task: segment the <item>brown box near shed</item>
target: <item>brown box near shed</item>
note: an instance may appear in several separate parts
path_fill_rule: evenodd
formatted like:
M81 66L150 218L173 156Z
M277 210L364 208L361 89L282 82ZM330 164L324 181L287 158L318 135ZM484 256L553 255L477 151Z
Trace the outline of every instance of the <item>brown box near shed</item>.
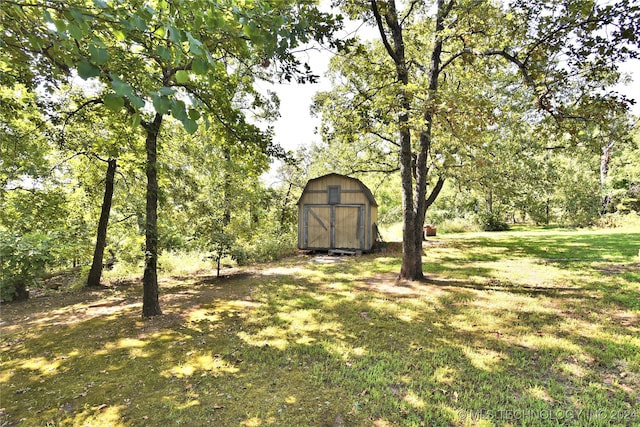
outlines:
M425 225L423 229L423 234L425 241L427 237L436 236L437 229L435 226L431 225Z

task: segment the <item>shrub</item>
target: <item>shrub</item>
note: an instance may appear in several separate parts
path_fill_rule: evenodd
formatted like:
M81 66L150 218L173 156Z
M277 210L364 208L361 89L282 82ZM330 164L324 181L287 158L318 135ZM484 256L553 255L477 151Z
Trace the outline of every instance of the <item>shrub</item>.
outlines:
M261 262L274 261L295 254L297 250L297 237L293 231L280 233L274 230L263 230L253 235L251 240L240 244L240 245L246 252L246 257L245 262Z
M196 272L199 270L205 270L211 267L211 257L206 252L194 250L192 251L164 251L159 255L158 262L158 267L161 272L176 275L182 275ZM140 273L139 269L136 273Z
M473 219L467 218L454 218L450 219L447 219L437 225L438 232L444 234L449 233L453 233L474 232L479 230L478 224Z
M480 226L483 231L504 231L509 229L509 225L505 222L499 214L494 212L486 212L478 214L478 222Z
M0 231L0 301L9 301L28 298L28 292L27 287L36 283L37 279L43 275L47 264L53 259L52 250L53 237L38 232L28 233L20 236Z
M618 212L614 213L606 214L594 221L594 226L600 228L609 228L640 227L640 217L637 213L633 212L626 214Z

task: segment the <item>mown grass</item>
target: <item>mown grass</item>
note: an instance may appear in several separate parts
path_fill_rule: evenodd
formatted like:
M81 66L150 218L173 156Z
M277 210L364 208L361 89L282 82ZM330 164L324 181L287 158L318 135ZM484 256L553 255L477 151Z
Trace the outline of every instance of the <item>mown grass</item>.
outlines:
M1 425L226 426L421 426L559 425L640 426L640 296L639 231L592 231L530 230L524 232L439 236L425 243L425 282L395 282L401 259L396 251L334 261L302 256L241 271L220 279L204 274L163 279L161 284L163 316L146 320L140 319L140 282L120 282L108 289L49 296L3 307L0 370Z

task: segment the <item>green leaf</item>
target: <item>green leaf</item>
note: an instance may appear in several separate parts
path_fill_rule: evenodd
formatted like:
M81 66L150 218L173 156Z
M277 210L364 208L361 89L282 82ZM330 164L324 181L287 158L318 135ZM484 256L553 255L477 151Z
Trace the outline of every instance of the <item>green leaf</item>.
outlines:
M36 51L40 50L44 45L43 44L41 39L35 36L31 35L28 37L31 48Z
M119 95L110 93L110 94L105 95L104 100L103 98L104 104L109 110L116 112L120 110L124 105L124 99L120 96Z
M103 0L93 0L94 5L99 8L101 9L105 9L109 7L107 3Z
M127 95L127 96L133 106L137 109L142 109L145 105L146 104L144 99L134 94Z
M187 119L186 107L184 102L180 100L173 99L171 102L171 112L172 116L178 120L183 121Z
M171 59L171 50L164 46L160 45L159 44L156 48L157 55L158 54L163 60L167 61Z
M76 22L80 25L84 24L85 22L85 17L83 13L77 8L72 8L69 12L71 13L70 14Z
M183 70L178 70L175 75L175 79L177 83L182 84L188 83L190 79L189 74L187 71Z
M120 96L125 96L129 97L132 93L132 89L130 85L126 83L121 80L116 76L112 76L113 81L112 79L111 85L115 93Z
M182 121L183 125L185 129L189 134L193 134L197 131L198 127L197 121L187 118L186 119Z
M207 73L208 69L208 65L207 61L197 58L193 61L192 68L193 70L196 74L200 75L204 75Z
M92 62L98 65L102 65L106 63L109 59L109 55L106 49L101 48L96 46L92 44L89 47L89 51L91 55Z
M85 61L82 61L78 64L77 69L78 75L83 79L90 79L88 78L99 76L101 72L99 68L90 63Z
M81 28L73 24L69 24L68 29L70 35L76 40L81 40L84 34Z
M182 35L180 30L172 26L170 26L166 29L168 29L170 38L172 42L176 44L180 44L182 41Z
M118 30L114 29L113 34L116 40L121 42L125 40L126 39L126 35L125 34L122 30Z
M136 113L131 118L131 126L134 127L134 128L139 126L141 122L141 118L140 114Z
M147 23L145 19L142 17L136 14L133 18L133 24L135 28L141 31L146 31L148 27L147 28Z
M59 19L55 19L57 20L54 20L54 24L58 33L63 33L65 32L67 27L65 22Z
M167 96L175 94L176 90L173 88L172 88L164 86L159 89L159 91L160 95L165 96Z
M170 110L171 104L168 98L161 96L157 95L153 95L152 100L153 105L156 112L163 115L168 113Z
M195 55L202 55L203 52L201 48L203 46L201 41L194 38L190 32L186 32L186 34L187 38L188 38L190 51Z
M49 23L53 23L54 22L52 17L49 11L45 9L43 12L43 17L45 21L45 22Z
M201 116L199 111L194 109L190 109L188 115L190 119L194 120L198 120L200 117Z

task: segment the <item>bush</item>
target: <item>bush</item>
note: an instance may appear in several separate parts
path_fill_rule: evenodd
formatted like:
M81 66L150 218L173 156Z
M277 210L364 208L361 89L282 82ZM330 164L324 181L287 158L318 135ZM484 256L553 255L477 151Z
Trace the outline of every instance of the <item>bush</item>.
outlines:
M24 234L20 236L0 231L0 301L9 301L28 298L28 292L27 287L36 283L37 279L43 275L47 264L52 260L52 247L53 237L37 232Z
M600 228L611 228L640 227L640 215L634 212L623 214L619 212L615 213L606 214L594 221L594 226Z
M262 232L256 233L250 241L239 244L246 252L246 257L245 262L261 262L274 261L295 254L297 250L297 237L294 232L289 232L279 233L273 230L263 230Z
M211 260L206 252L193 250L195 251L163 251L158 258L158 269L164 273L176 275L183 275L197 272L199 270L205 270L211 267ZM136 273L140 273L139 269Z
M443 234L449 233L453 233L474 232L479 230L478 225L473 219L465 218L453 218L451 219L445 219L442 223L436 224L439 232Z
M509 229L509 225L505 222L499 214L492 212L487 212L478 214L478 222L480 226L483 231L504 231Z

